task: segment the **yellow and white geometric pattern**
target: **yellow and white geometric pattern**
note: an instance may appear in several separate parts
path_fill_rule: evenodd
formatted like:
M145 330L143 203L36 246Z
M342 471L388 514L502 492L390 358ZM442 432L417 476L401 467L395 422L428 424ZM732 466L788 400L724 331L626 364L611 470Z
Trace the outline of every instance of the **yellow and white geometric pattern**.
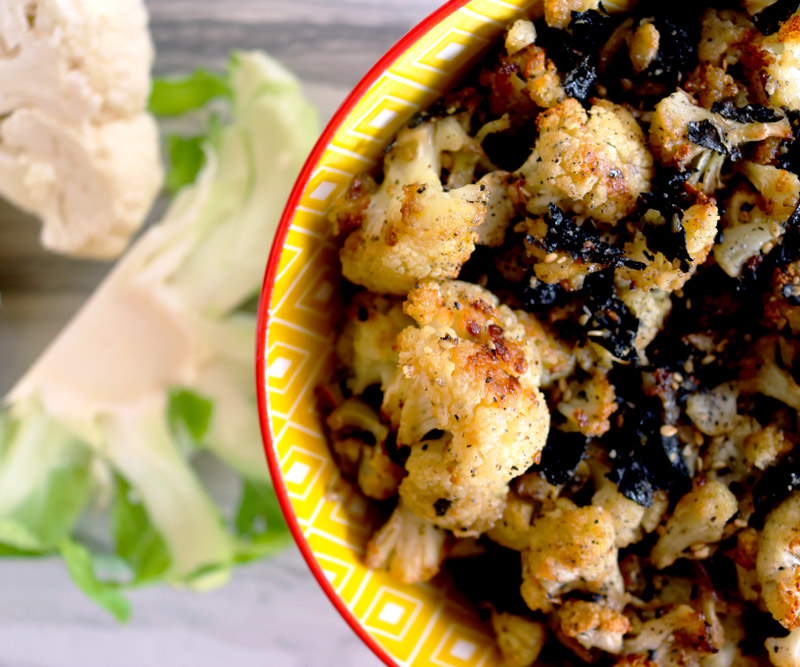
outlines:
M450 14L414 44L378 78L345 119L314 170L293 218L279 263L269 311L269 324L263 364L275 453L294 512L323 575L360 624L398 665L434 665L444 667L488 667L501 664L491 637L468 604L444 586L399 584L381 572L371 572L362 563L363 550L372 526L370 505L340 476L328 450L315 409L314 389L331 371L335 315L339 310L336 248L331 244L325 211L356 175L373 166L389 140L409 118L429 105L456 82L513 20L540 10L540 0L473 0Z

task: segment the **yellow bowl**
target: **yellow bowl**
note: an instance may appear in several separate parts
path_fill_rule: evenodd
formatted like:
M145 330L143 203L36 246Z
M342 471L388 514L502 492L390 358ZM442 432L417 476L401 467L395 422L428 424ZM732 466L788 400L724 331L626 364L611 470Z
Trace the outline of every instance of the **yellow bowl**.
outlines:
M445 584L402 585L383 572L370 571L362 562L364 545L372 530L370 505L353 486L342 480L325 441L313 391L331 372L340 280L336 248L331 239L325 211L356 175L376 165L382 151L401 126L445 92L475 64L511 21L541 13L542 0L452 0L417 26L386 54L355 88L325 130L303 170L289 200L273 246L262 293L258 326L257 387L262 430L273 480L285 514L300 549L323 589L353 629L387 665L490 666L501 664L493 640L470 604Z

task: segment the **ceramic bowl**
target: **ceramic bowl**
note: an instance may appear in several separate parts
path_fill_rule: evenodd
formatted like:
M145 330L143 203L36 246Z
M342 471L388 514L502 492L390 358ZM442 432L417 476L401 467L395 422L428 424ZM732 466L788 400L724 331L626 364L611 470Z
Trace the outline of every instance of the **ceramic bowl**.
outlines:
M324 437L314 395L315 388L332 370L336 315L341 310L337 254L325 212L356 175L375 166L384 148L401 126L448 90L474 65L511 22L536 12L542 0L454 0L444 5L400 40L362 79L327 126L300 175L279 226L266 273L259 314L257 356L257 389L263 436L276 491L299 548L326 594L359 636L387 665L490 666L501 664L494 643L472 605L442 580L423 585L402 585L383 572L370 571L362 562L364 546L373 529L370 503L341 478Z

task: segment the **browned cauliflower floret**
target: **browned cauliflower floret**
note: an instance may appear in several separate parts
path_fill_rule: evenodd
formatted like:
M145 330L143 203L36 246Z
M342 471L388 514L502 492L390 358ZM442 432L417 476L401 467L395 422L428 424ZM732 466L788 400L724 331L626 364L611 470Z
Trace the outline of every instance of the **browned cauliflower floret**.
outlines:
M628 47L629 55L634 72L638 74L646 70L655 59L658 54L660 42L660 33L653 23L651 19L644 19L628 37Z
M402 301L372 294L368 292L360 292L353 299L347 310L347 319L337 343L337 353L344 367L352 371L353 377L348 379L348 387L355 394L361 394L369 385L378 384L384 390L394 375L397 367L398 356L393 347L393 343L401 330L414 322L402 312Z
M370 539L366 547L365 563L372 569L386 569L394 579L406 583L415 583L427 581L438 573L445 556L445 532L420 519L400 502L389 519Z
M487 533L488 538L508 549L523 551L528 545L530 538L531 524L533 519L535 507L533 502L528 498L521 497L512 491L507 496L502 516Z
M387 500L396 494L400 483L405 473L402 467L393 462L386 451L384 442L373 445L363 445L357 473L357 481L360 488L366 496L378 500Z
M776 463L779 459L794 448L794 443L788 438L786 433L774 424L770 424L747 436L744 442L744 455L748 464L761 470L765 470Z
M707 63L698 65L688 76L684 88L696 98L702 108L710 109L714 103L724 100L735 99L744 92L742 86L738 85L732 76L720 67Z
M716 653L718 649L711 636L712 625L702 612L696 610L687 604L678 604L659 617L648 620L639 627L633 637L625 640L623 650L626 655L648 655L653 664L661 667L703 664L698 661L705 655Z
M592 375L581 383L574 379L568 383L557 406L558 411L567 421L561 428L566 431L577 431L587 437L599 437L606 433L610 427L609 417L617 410L616 394L605 373L598 373Z
M742 12L730 9L707 8L703 14L701 20L702 25L700 41L698 43L698 57L701 63L709 63L721 68L736 64L741 58L742 45L747 44L756 31L750 19Z
M717 543L723 536L725 525L738 511L738 504L736 498L726 485L718 481L710 481L702 479L696 480L692 490L680 499L651 553L651 560L657 568L664 568L675 562L679 557L691 557L684 552L691 547Z
M789 630L797 630L800 626L800 492L794 492L768 515L759 540L756 570L762 593L763 600L773 617Z
M719 219L718 210L713 200L702 200L684 211L680 223L685 233L687 251L691 261L688 272L682 269L678 260L670 261L660 250L648 248L646 239L642 231L637 231L633 240L625 244L624 248L627 256L643 264L645 268L633 268L629 266L620 266L615 269L616 277L629 287L639 290L658 290L669 293L681 288L707 258L713 246ZM665 221L661 224L673 224L672 221Z
M413 447L406 465L408 475L400 486L400 497L418 516L461 535L477 534L490 528L501 515L510 480L538 461L549 430L549 412L538 386L542 367L534 342L529 340L515 313L487 291L473 284L452 281L444 283L425 283L410 292L404 309L421 327L405 329L398 338L399 366L397 382L384 398L384 411L398 428L398 443ZM440 429L448 435L437 442L419 444L420 421L429 429Z
M561 633L565 637L573 639L585 649L598 648L608 653L617 654L622 651L623 643L623 636L632 629L630 622L626 616L600 603L580 600L568 600L556 612Z
M449 149L457 133L447 117L441 129L435 121L425 122L414 128L403 128L385 159L385 179L363 210L359 226L348 235L340 252L343 275L350 281L382 294L406 294L418 281L428 278L453 278L475 248L476 229L484 220L494 181L488 180L445 191L440 180L442 151ZM339 217L335 206L331 217L337 222Z
M615 545L616 538L611 518L605 510L595 506L578 507L566 499L559 499L555 510L547 513L534 521L528 548L522 553L523 579L521 590L522 596L531 610L548 612L558 603L560 595L576 589L606 595L612 598L620 596L623 590L623 583L617 562L618 550Z
M499 612L492 610L491 623L503 660L503 667L532 667L536 662L547 638L547 631L543 624L524 617L504 612Z
M528 196L527 209L533 214L544 215L550 204L557 204L562 209L591 217L600 222L615 223L633 211L638 196L650 189L652 173L652 160L644 134L632 114L623 107L604 100L595 101L588 113L577 100L570 98L539 115L536 122L539 132L533 152L518 172L525 178L524 192Z
M766 36L755 33L752 40L744 47L742 58L752 88L757 94L758 100L774 107L784 107L795 111L800 110L800 8L790 18L782 23L778 31Z
M650 127L650 144L656 157L663 165L676 167L680 171L692 170L686 183L709 195L722 186L721 171L729 155L737 156L741 145L770 137L791 138L791 128L785 117L772 122L744 123L729 119L698 106L687 92L679 90L657 103Z
M782 222L786 221L794 212L800 202L800 177L793 173L773 166L758 164L751 161L743 161L738 164L739 171L744 174L753 185L760 195L761 208L769 215Z
M627 498L619 492L616 485L607 478L608 468L593 461L590 465L595 483L596 490L592 498L592 505L603 509L606 513L613 526L615 535L615 547L623 548L639 540L642 535L642 522L645 516L646 508Z
M552 329L538 320L535 316L523 311L517 311L516 315L524 328L526 337L534 343L541 359L542 368L541 387L548 388L556 381L571 374L575 368L575 356L570 344L558 337Z
M544 0L544 17L546 22L549 27L563 29L567 27L571 20L573 12L581 13L591 9L596 11L600 6L600 0Z

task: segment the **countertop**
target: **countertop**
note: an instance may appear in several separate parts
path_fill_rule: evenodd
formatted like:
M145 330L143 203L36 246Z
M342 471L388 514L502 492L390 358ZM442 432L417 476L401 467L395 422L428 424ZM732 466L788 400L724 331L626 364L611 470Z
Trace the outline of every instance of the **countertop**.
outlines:
M366 666L380 663L345 624L314 581L294 547L278 557L239 569L226 587L201 595L158 586L133 593L134 616L130 623L122 627L81 595L71 582L59 559L0 561L0 667L80 667L215 666L315 667L319 665ZM433 0L147 0L157 52L156 74L185 72L199 66L221 68L230 49L265 49L297 73L325 122L359 78L407 30L440 4ZM69 260L42 251L37 242L38 222L0 203L0 396L9 388L75 312L109 269L109 264Z

